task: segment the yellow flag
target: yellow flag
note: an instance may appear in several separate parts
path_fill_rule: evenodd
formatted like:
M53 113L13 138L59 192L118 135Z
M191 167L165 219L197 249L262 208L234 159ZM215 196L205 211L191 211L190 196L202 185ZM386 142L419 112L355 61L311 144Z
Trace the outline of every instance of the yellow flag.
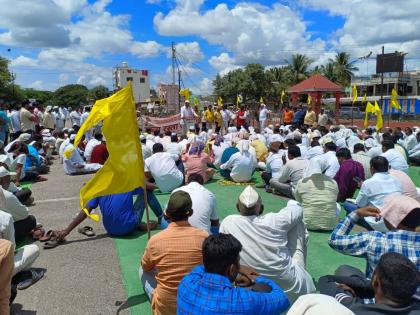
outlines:
M366 103L367 102L367 98L366 93L365 93L362 100L362 103Z
M102 121L103 121L102 131L106 139L107 149L109 153L109 157L103 166L80 190L80 203L86 214L85 207L88 201L96 197L108 195L128 192L140 187L144 187L145 181L144 167L141 148L139 140L139 134L137 122L136 112L131 83L110 97L96 101L92 108L89 116L78 132L75 139L74 146L76 149L84 133ZM95 220L99 220L98 215L94 214L90 218Z
M194 96L194 105L198 106L199 102L199 100L197 96Z
M220 96L217 101L218 105L219 108L223 106L223 100Z
M310 94L308 94L307 102L308 106L308 109L310 107L311 103L311 98Z
M284 104L285 91L283 89L281 92L280 103L283 104Z
M367 128L368 126L368 115L369 113L374 114L375 112L375 107L369 102L367 102L365 110L365 114L364 127Z
M260 103L264 103L264 100L262 96L260 98Z
M240 105L243 101L242 96L241 95L237 95L236 105L239 106L239 103Z
M189 89L181 89L179 93L181 95L185 97L185 100L190 100L190 93Z
M354 85L352 90L353 98L353 104L356 102L358 97L356 85Z
M392 89L391 102L392 107L393 107L398 110L402 109L401 108L401 106L397 98L398 96L397 91L394 89Z
M379 130L383 127L383 121L381 109L378 104L377 101L375 101L374 110L377 117L376 129Z

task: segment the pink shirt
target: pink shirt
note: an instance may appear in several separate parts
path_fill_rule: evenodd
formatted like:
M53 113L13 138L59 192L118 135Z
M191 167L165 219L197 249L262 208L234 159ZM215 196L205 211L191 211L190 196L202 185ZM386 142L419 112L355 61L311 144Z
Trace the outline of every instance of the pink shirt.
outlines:
M195 155L190 155L187 153L183 154L182 159L182 161L185 165L187 170L186 171L186 177L187 179L190 174L196 173L200 174L203 178L205 183L206 182L210 179L210 177L207 172L206 172L208 168L207 163L213 163L215 158L211 158L207 153L202 152L200 156L193 154Z
M400 180L401 183L403 188L403 194L416 200L420 203L420 196L417 191L414 183L408 175L404 172L399 170L391 169L390 168L389 173L394 177L395 177Z

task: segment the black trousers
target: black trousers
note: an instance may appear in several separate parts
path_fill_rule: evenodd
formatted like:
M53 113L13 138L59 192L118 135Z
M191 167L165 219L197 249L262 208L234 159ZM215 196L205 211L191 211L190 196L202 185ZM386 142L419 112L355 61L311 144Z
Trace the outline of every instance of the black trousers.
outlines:
M272 173L267 172L263 172L261 173L261 177L267 186L268 184L269 186L269 182L272 177Z
M410 157L409 160L411 163L417 166L420 166L420 157Z
M31 190L27 189L28 188L24 188L20 190L14 193L14 194L18 199L21 203L25 203L31 196L32 193Z
M15 236L15 241L18 242L22 240L31 235L31 231L36 227L36 219L34 216L30 215L25 219L14 222Z

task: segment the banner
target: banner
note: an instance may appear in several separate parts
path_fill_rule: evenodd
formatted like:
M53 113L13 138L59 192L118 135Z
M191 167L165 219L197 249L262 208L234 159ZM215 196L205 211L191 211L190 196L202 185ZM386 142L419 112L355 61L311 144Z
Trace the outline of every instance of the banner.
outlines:
M181 117L180 119L180 114L175 114L177 115L174 115L162 118L156 117L146 116L142 116L140 117L141 121L141 125L144 131L147 129L155 130L158 129L162 132L169 131L173 132L177 132L182 130L182 127L180 123Z

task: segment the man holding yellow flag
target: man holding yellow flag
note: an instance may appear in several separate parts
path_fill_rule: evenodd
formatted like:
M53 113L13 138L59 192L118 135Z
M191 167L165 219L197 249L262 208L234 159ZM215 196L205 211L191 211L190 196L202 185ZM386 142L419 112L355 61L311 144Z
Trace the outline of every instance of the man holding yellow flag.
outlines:
M102 121L103 123L102 131L107 140L107 148L110 156L102 168L83 186L80 192L80 202L82 209L78 215L65 230L57 232L56 243L53 242L51 248L57 245L78 225L88 217L99 222L99 215L90 213L99 205L102 213L104 227L110 235L126 235L131 233L137 228L142 217L145 206L144 191L146 184L143 162L138 130L136 113L131 84L110 97L97 101L93 107L89 116L79 131L75 139L74 147L76 147L85 132ZM151 191L147 191L147 200L159 220L163 215L161 206ZM133 206L133 199L136 195L137 199ZM86 231L78 229L82 233Z

